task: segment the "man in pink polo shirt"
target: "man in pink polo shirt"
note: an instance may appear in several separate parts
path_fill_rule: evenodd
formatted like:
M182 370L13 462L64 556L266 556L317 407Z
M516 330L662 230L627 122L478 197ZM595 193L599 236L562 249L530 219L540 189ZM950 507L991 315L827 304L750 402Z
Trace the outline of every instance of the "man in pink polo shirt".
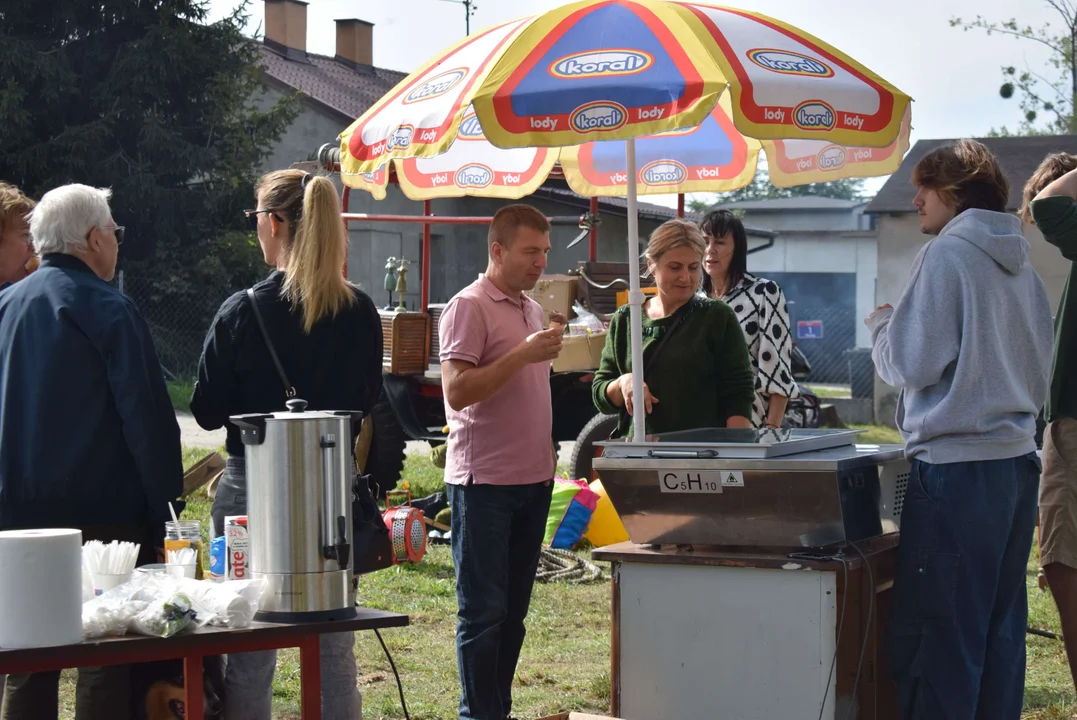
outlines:
M525 635L526 619L550 503L555 463L549 378L551 360L559 354L562 344L560 327L541 331L542 308L522 292L534 288L543 271L550 248L549 223L541 212L525 204L505 206L495 214L488 234L489 256L487 272L449 301L441 317L439 331L446 414L450 430L445 476L452 513L451 543L457 583L458 610L457 653L462 693L459 708L459 720L505 720L511 711L511 684Z

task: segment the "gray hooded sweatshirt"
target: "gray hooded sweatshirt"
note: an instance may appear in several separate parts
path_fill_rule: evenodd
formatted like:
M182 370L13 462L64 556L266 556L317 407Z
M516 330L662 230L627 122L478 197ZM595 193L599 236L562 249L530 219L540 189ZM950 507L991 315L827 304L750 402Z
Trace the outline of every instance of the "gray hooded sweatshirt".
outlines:
M906 455L931 464L1008 459L1035 451L1036 419L1046 399L1053 337L1052 314L1044 284L1028 260L1029 243L1021 234L1021 220L1008 214L975 209L962 212L919 252L914 262L909 283L895 307L879 311L867 321L872 334L874 363L881 379L900 390L896 421L906 443Z

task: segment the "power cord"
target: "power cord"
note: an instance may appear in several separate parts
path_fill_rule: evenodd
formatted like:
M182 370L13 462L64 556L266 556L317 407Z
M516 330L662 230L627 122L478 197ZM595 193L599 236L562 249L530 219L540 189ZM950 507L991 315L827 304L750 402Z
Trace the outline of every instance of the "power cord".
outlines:
M872 627L875 598L875 584L873 572L870 562L867 557L855 542L849 543L861 558L868 573L870 587L869 606L862 644L852 693L852 700L846 714L846 720L852 716L852 711L856 704L856 695L863 664L866 647Z
M404 715L406 720L410 720L410 716L408 712L402 686L401 680L393 659L377 628L375 628L374 632L389 662L395 677L402 706Z
M819 720L822 720L831 680L833 679L841 640L846 612L846 608L848 596L848 566L844 556L834 556L834 559L842 562L843 574L843 591L842 608L838 628L835 650L825 686L824 694L820 708L819 716Z

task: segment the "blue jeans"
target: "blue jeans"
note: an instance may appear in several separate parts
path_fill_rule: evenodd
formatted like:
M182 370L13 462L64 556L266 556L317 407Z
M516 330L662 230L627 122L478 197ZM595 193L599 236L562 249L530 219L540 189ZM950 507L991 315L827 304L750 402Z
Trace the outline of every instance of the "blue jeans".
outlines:
M225 674L224 717L230 720L271 720L272 686L277 656L277 650L269 650L228 655ZM354 651L355 633L347 632L320 635L321 701L321 717L325 720L359 720L362 716L362 698L357 686L357 669ZM243 458L229 458L211 509L212 528L211 536L216 537L223 533L224 517L246 514L246 485Z
M456 642L459 674L462 691L459 709L459 720L506 720L511 710L511 685L526 632L524 622L527 614L543 541L552 492L552 482L531 485L503 486L472 484L466 486L448 485L448 493L451 509L451 543L457 583L458 623Z
M887 658L899 693L903 718L910 720L1019 720L1024 686L1027 615L1026 568L1033 538L1037 506L1040 465L1035 454L1005 460L941 464L913 461L901 519L901 535L894 589L893 615L888 634Z

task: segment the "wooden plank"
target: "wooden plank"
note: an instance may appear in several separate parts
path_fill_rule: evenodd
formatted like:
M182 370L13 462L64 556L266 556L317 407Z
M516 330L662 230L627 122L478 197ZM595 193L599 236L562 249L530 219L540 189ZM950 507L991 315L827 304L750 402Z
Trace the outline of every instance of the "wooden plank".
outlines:
M621 602L620 567L618 563L613 563L611 574L611 686L610 712L615 716L620 715L621 695L621 662L620 658L621 618Z
M682 550L674 546L662 546L656 549L629 541L593 550L592 555L594 560L643 563L738 567L781 568L790 563L796 563L805 569L826 570L841 569L835 560L823 559L790 558L790 553L811 552L808 548L773 551L760 547L728 548L697 546L690 550ZM897 547L899 537L897 532L859 543L867 557ZM859 556L851 551L846 554L846 561L851 569L860 566L863 562ZM833 552L840 552L840 548L834 548Z

